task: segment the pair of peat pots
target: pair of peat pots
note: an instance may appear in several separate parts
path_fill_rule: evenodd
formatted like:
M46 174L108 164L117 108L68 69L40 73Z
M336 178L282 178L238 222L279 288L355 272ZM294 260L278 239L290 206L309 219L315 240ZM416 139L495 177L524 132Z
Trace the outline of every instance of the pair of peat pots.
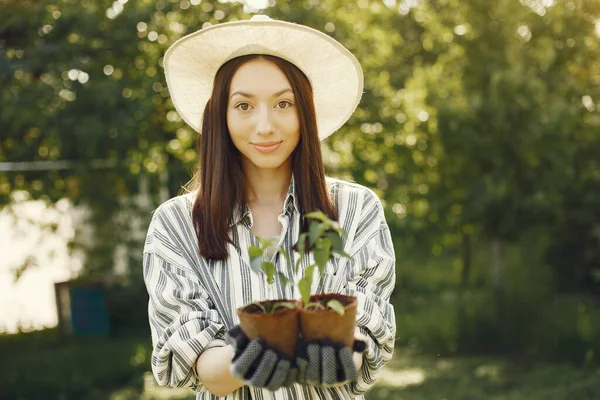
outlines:
M302 302L298 300L279 299L260 302L268 311L274 303L288 302L294 304L295 308L279 307L272 313L266 313L257 305L253 303L237 309L242 331L251 339L259 337L264 339L266 343L292 358L300 335L306 342L315 339L327 339L332 341L341 342L352 348L354 340L357 309L357 297L334 293L311 295L309 304L319 303L323 307L316 307L312 306L305 309ZM343 315L326 306L330 300L336 300L340 302L344 309Z

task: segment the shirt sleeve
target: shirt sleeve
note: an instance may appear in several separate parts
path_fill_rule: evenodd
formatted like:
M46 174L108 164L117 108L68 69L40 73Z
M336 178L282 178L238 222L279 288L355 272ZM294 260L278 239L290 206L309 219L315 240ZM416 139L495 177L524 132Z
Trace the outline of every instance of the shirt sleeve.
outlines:
M153 375L160 386L179 387L189 386L198 393L206 390L195 373L195 363L197 358L209 345L214 340L224 338L225 326L196 273L178 253L177 249L168 239L156 218L152 219L148 233L143 255L144 279L149 296L148 312L153 346L151 364Z
M393 354L396 330L394 307L389 301L395 284L395 255L390 232L386 222L380 201L376 198L374 209L368 214L372 229L364 228L369 231L369 239L353 254L350 279L343 290L345 294L356 296L358 301L357 326L362 334L367 337L367 347L363 355L363 363L356 380L351 383L351 389L354 394L359 395L367 391L375 382L383 366L391 359ZM376 213L374 219L372 212Z

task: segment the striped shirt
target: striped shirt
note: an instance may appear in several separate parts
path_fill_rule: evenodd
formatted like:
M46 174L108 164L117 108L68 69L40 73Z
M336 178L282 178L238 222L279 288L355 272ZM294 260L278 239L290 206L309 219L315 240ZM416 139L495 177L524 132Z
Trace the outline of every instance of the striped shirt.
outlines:
M274 284L269 285L263 272L254 272L249 265L248 246L259 243L251 230L253 221L249 207L235 211L230 231L233 244L228 245L229 257L225 260L211 260L200 256L192 219L192 209L197 192L192 192L167 200L154 211L145 242L143 257L144 278L149 295L149 316L153 347L151 363L154 376L160 386L181 387L189 386L197 392L196 399L211 400L220 398L208 392L195 373L195 360L206 348L223 339L226 331L239 323L236 309L250 302L278 298L301 298L296 287L284 286L277 278ZM314 279L311 293L336 292L356 296L358 300L357 328L367 337L367 347L357 379L337 388L321 388L297 384L274 391L248 386L242 387L224 398L230 400L364 399L363 393L371 387L381 369L392 357L396 330L394 311L389 299L395 283L395 256L390 233L380 201L373 191L358 184L327 178L329 191L338 212L340 224L345 231L344 249L352 258L335 258L328 262L322 277ZM290 254L294 266L297 255L291 250L300 233L301 221L296 200L293 178L279 219L283 229L278 243ZM292 278L293 268L277 253L273 259L277 270ZM313 257L305 257L298 275L314 262Z

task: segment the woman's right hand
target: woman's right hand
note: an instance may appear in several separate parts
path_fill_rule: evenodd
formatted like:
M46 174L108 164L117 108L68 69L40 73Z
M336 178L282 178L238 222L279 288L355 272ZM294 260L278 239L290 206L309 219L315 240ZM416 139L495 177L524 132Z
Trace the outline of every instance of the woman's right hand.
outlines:
M228 331L227 340L234 348L235 352L231 362L230 372L233 376L243 381L248 385L258 387L262 387L273 391L285 386L290 386L296 381L297 369L293 367L292 361L276 350L267 345L262 338L258 338L251 340L248 338L238 325Z

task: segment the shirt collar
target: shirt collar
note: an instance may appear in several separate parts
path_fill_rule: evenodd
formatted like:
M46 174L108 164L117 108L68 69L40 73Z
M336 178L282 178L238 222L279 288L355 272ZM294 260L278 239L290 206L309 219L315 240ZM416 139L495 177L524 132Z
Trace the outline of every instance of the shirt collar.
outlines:
M293 173L292 175L289 188L284 203L284 212L288 207L292 207L294 211L299 212L299 208L297 199L298 195L295 186L295 179Z
M230 226L231 227L240 223L241 222L246 224L250 227L252 227L253 223L251 211L248 205L245 202L242 206L238 206L234 209L233 216ZM295 187L295 180L293 174L292 175L289 188L284 201L284 206L282 212L285 214L294 211L299 212L299 208L297 199L297 195Z
M247 204L245 203L241 206L236 206L233 212L233 217L229 226L232 227L238 224L243 221L250 225L252 223L251 219L252 219L250 210Z

